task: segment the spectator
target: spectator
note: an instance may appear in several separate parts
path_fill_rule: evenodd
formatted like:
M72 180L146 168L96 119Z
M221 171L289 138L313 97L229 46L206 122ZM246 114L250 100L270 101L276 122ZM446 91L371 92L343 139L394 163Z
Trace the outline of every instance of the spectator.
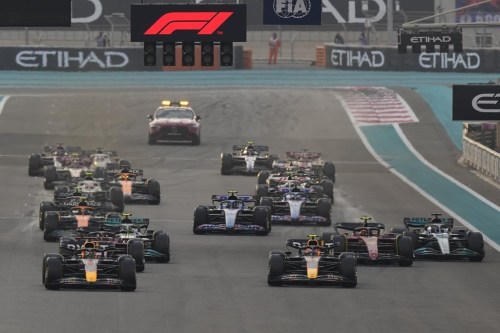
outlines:
M361 33L359 37L359 41L360 45L367 45L367 40L364 32L361 32Z
M334 40L334 43L339 44L344 44L344 40L342 36L338 33L337 33Z
M272 64L271 63L275 64L277 63L277 59L279 47L281 47L281 42L276 32L274 32L270 38L269 41L269 59L268 64Z
M103 39L103 47L108 47L110 46L109 41L108 35L105 33L104 32Z
M96 38L95 37L96 42L96 46L99 47L104 47L104 35L102 31L101 30Z
M365 20L364 24L366 36L366 44L364 45L368 45L370 42L370 33L372 29L372 23L371 19L367 17Z

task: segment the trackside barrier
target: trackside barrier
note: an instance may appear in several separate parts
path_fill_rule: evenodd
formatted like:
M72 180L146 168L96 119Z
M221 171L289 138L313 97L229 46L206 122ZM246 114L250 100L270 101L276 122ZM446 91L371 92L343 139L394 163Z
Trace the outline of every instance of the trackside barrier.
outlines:
M500 154L491 149L480 144L465 136L463 138L463 162L469 166L477 170L487 176L493 179L497 182L500 182Z
M325 51L325 47L323 46L317 46L316 49L316 66L320 67L324 67L326 66Z

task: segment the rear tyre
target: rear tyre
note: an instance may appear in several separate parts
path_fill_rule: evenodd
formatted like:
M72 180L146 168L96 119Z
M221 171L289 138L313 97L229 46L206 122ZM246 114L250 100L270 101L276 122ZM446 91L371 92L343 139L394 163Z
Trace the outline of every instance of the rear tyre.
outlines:
M193 136L192 141L191 140L192 145L200 145L201 141L201 137L199 136L195 136L197 135Z
M44 230L45 213L49 211L56 211L56 207L54 203L50 202L42 202L40 203L39 216L39 228L42 230Z
M393 227L390 229L390 233L399 234L403 234L407 231L409 231L406 228L402 227Z
M259 202L259 206L261 206L268 207L269 211L269 214L272 214L273 210L273 199L270 197L261 197Z
M259 231L255 234L265 236L263 235L268 235L271 230L271 225L270 220L269 211L268 207L256 207L255 210L254 221L255 225L256 225L261 227L265 229L263 231Z
M407 267L412 265L413 263L413 246L411 237L405 236L400 236L397 240L398 253L402 258L398 260L398 265L400 266Z
M323 166L323 174L327 177L333 182L335 182L336 176L336 171L334 163L331 161L326 161Z
M54 236L53 233L58 230L57 229L59 220L59 214L53 211L49 211L45 213L44 222L44 236L43 236L45 241L57 241L59 237L58 236Z
M157 141L155 137L151 135L148 135L148 143L149 145L153 145L157 144Z
M198 229L199 226L206 224L208 224L209 220L208 212L207 207L202 206L198 206L195 210L194 212L193 233L196 234L204 234L205 232L201 230Z
M37 176L39 173L39 171L42 167L43 169L43 164L42 159L40 154L31 154L29 158L29 165L28 172L29 176Z
M44 173L44 189L49 190L51 190L55 188L54 182L57 181L58 177L57 172L55 166L50 165L45 168Z
M257 183L260 185L265 185L267 183L267 179L269 178L270 173L267 171L260 171L257 176Z
M96 167L93 173L93 177L96 179L105 179L106 177L106 169L102 167Z
M221 156L221 173L222 175L226 175L230 174L233 167L233 161L232 154L228 153L222 153Z
M256 194L257 200L260 200L260 198L267 197L269 194L268 186L266 185L258 184L260 185L256 185Z
M46 289L53 290L58 290L60 286L59 280L62 278L63 271L62 264L62 259L59 257L47 257L45 267L45 275L44 284Z
M127 253L135 260L136 270L138 272L143 272L145 268L144 246L142 240L138 239L131 239L127 244Z
M136 290L136 264L133 258L128 256L119 261L119 276L122 281L121 291L132 291Z
M332 180L328 179L324 179L322 180L321 180L320 184L323 189L324 194L328 196L331 200L332 204L334 203L334 191L333 193L334 188L334 184Z
M274 168L273 167L274 160L275 161L279 160L279 159L278 155L274 154L270 154L272 155L269 155L268 163L267 167L270 169Z
M342 235L333 235L333 238L332 238L334 245L334 252L337 253L347 252L348 248L347 247L347 238Z
M110 200L114 207L114 211L119 212L121 212L120 213L124 211L124 198L123 191L120 187L114 186L110 188Z
M321 236L321 241L322 239L324 243L332 243L333 241L333 236L336 234L332 232L323 232Z
M341 275L348 281L342 282L342 287L348 288L352 288L356 287L357 283L356 259L353 253L346 253L341 255L340 259L341 263Z
M157 256L156 261L160 263L168 263L170 260L170 241L169 236L165 233L161 231L156 231L153 235L153 249L158 252L164 255L164 257L158 257Z
M323 224L328 226L331 225L331 204L329 200L330 199L322 198L318 200L317 204L318 204L317 208L317 212L318 216L325 218L327 221Z
M483 235L479 232L475 232L471 231L468 235L467 247L471 250L479 254L480 254L480 256L474 257L470 257L469 260L472 261L479 262L483 260L484 256L484 246Z
M268 286L280 286L284 283L280 280L278 280L285 272L285 259L282 254L272 253L269 258L268 277Z
M161 200L160 185L158 181L154 179L149 179L147 183L147 188L146 190L147 194L155 198L155 199L149 202L149 203L153 205L157 205L159 204Z

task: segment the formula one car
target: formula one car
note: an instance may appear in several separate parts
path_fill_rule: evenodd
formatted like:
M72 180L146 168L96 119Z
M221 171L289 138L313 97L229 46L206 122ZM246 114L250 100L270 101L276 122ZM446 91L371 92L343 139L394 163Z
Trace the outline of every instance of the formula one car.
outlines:
M74 251L73 255L69 257L65 257L59 254L46 254L43 256L42 269L42 283L47 289L54 290L61 288L119 288L123 291L134 291L136 288L136 266L135 261L131 256L127 255L117 256L113 254L114 248L110 247L106 248L101 248L93 242L85 242L80 249Z
M404 218L404 223L406 228L393 228L391 231L409 236L413 240L414 254L417 259L442 259L446 260L463 259L467 259L470 261L482 261L485 255L483 236L480 232L476 232L462 228L454 230L454 222L453 218L444 218L438 213L433 213L431 217L408 217Z
M151 115L148 115L149 123L149 127L148 144L152 145L157 143L159 141L189 141L194 145L199 145L201 142L201 128L200 121L201 117L195 114L188 101L181 101L177 102L165 100L157 109L155 113Z
M306 149L301 150L303 151L287 152L286 153L287 158L288 156L288 160L282 160L276 161L273 165L274 169L286 170L292 167L297 167L306 169L310 170L316 174L320 178L324 177L328 178L333 182L335 182L336 173L335 164L331 161L325 161L321 158L322 154L318 152L310 152Z
M161 200L160 185L158 181L152 178L144 178L142 170L123 169L114 174L114 179L107 182L108 187L118 186L122 188L125 204L139 204L144 203L154 205L158 205Z
M212 206L199 206L195 209L194 214L193 231L195 234L216 233L253 233L259 235L267 235L271 230L270 212L268 207L254 206L248 207L247 203L255 203L254 197L250 195L236 195L237 191L229 191L229 195L212 195Z
M262 197L260 200L260 205L269 207L271 211L271 221L274 223L281 223L294 225L303 224L323 225L327 226L331 225L331 203L329 199L322 197L318 198L313 192L307 192L303 191L297 187L287 188L282 189L281 197Z
M53 203L42 202L40 205L40 225L44 232L44 240L49 241L57 241L60 237L74 234L77 228L87 227L92 224L103 222L106 216L106 214L113 211L105 207L110 205L89 201L64 201L61 206Z
M318 239L316 235L309 235L307 239L289 239L286 243L287 248L292 248L297 250L295 254L290 251L271 251L269 256L268 283L271 286L280 286L284 284L305 284L328 285L339 285L343 287L356 287L357 283L357 268L355 255L349 252L341 253L333 253L334 243L326 243L322 240Z
M56 146L44 146L44 152L40 153L34 153L30 155L28 164L28 174L31 176L44 176L44 166L51 166L55 164L57 160L69 154L78 153L82 151L81 147L77 146L63 146L63 144L59 144Z
M273 154L269 155L269 150L268 146L260 145L254 145L253 142L248 142L247 145L233 145L233 153L221 153L221 174L226 175L234 173L238 173L250 175L256 175L259 171L271 169L275 160L278 160L278 156Z
M294 174L290 173L287 175L280 173L273 173L267 178L267 182L264 184L257 183L256 188L256 195L258 199L268 196L281 196L281 193L285 190L294 187L298 187L302 192L313 193L319 198L327 196L333 205L334 200L333 191L333 182L329 179L314 179L304 175L303 173L296 173ZM269 171L262 171L257 175L259 177L268 172Z
M394 233L382 234L385 228L384 224L368 222L371 218L367 217L362 217L363 222L359 223L353 222L345 222L337 223L333 226L337 234L332 236L336 252L355 252L358 263L376 263L385 264L396 263L400 266L412 266L414 258L412 240L410 237ZM339 234L339 229L352 231L351 235L347 233Z

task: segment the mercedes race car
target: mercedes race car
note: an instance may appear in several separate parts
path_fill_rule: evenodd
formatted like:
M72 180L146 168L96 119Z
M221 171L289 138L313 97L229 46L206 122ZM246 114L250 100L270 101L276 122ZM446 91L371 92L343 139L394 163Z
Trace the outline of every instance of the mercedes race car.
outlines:
M341 253L333 253L334 242L326 243L322 240L318 239L316 235L309 235L308 239L289 239L286 243L287 248L292 248L297 251L294 255L291 250L284 251L271 251L269 256L268 277L268 284L271 286L280 286L284 284L303 284L326 285L339 285L343 287L356 287L357 283L357 267L355 255L349 252Z
M281 189L281 197L262 197L260 200L260 206L265 206L270 208L271 214L271 222L294 225L305 224L331 226L331 203L329 199L322 197L318 198L314 192L307 192L303 191L297 187L285 188Z
M195 234L216 233L251 233L259 235L267 235L271 230L270 212L268 207L254 206L247 206L248 203L255 203L254 197L250 195L236 195L237 191L230 191L228 195L212 195L212 206L199 206L195 209L194 214L193 231Z
M87 241L79 249L75 249L72 255L65 257L59 254L46 254L43 256L42 269L42 283L47 289L54 290L62 288L119 288L123 291L134 291L136 288L136 264L134 259L128 255L117 256L113 254L114 248L112 247L103 248L91 241Z
M392 231L396 233L401 233L410 237L413 241L414 253L416 259L439 259L443 260L466 259L470 261L482 261L485 255L483 236L480 232L476 232L462 228L454 230L454 219L441 217L439 213L432 213L433 217L408 217L404 218L405 228L393 228Z
M226 175L236 173L251 175L256 175L259 171L271 169L275 160L278 160L278 156L273 154L269 155L269 150L268 146L260 145L254 145L253 142L248 142L247 145L233 145L233 153L221 153L221 174Z
M188 101L181 101L177 102L165 100L157 109L154 114L148 115L149 123L149 128L148 143L151 145L158 143L160 141L186 141L190 142L194 145L199 145L201 142L201 126L200 121L201 117L195 114Z
M393 233L383 234L385 228L384 224L368 222L371 218L366 217L362 217L363 222L359 223L353 222L345 222L337 223L333 226L337 234L332 235L332 240L335 245L335 252L353 252L356 254L357 262L369 264L373 263L386 264L392 264L396 263L400 266L412 266L414 257L412 239L405 235ZM353 232L340 234L339 229L347 230Z

